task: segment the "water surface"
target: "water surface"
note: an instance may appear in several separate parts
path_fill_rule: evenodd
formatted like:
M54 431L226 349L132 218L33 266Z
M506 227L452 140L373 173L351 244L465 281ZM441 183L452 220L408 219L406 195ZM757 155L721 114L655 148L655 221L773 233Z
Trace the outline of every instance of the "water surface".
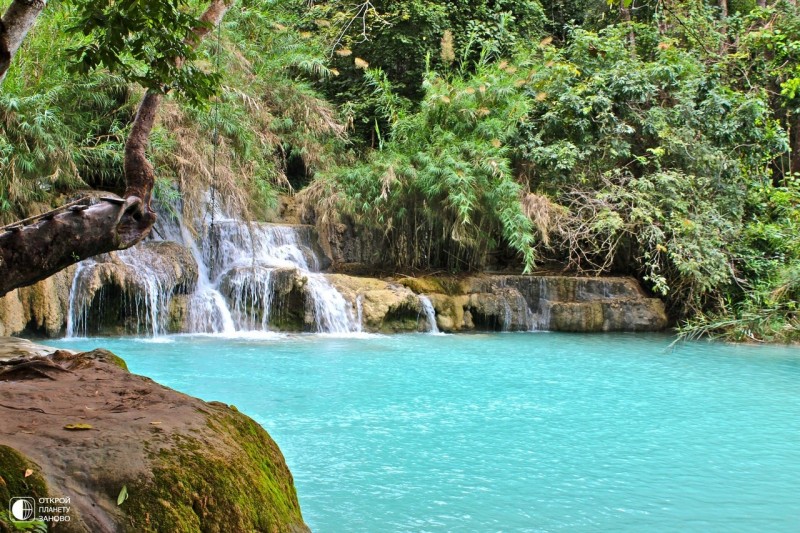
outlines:
M319 335L267 336L245 339L196 336L156 339L96 339L53 342L75 350L103 346L124 357L132 371L189 394L234 405L260 422L279 444L294 475L304 517L315 533L604 531L800 531L800 349L685 342L669 349L670 337L635 334L577 335L523 333L449 336L413 335L346 338Z

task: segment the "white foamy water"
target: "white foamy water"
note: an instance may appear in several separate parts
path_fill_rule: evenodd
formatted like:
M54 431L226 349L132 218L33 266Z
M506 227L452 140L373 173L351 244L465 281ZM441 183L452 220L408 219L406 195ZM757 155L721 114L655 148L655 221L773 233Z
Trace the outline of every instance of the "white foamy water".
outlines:
M342 335L361 332L360 311L344 298L319 270L322 264L313 242L315 236L310 227L272 224L247 224L231 219L222 219L207 229L202 239L197 240L180 220L177 226L165 229L165 235L189 248L197 264L198 276L196 285L187 298L182 333L236 335L255 332L270 332L272 318L279 320L286 311L286 299L291 292L296 304L299 297L306 303L302 316L291 317L295 324L298 320L316 332ZM152 252L144 252L140 246L116 254L116 259L127 267L124 276L106 274L103 283L121 282L128 332L161 336L167 331L175 284L168 269L154 261ZM71 289L67 333L67 337L84 336L103 327L91 322L108 311L109 300L103 284L98 285L95 268L111 269L90 259L79 264Z
M438 334L439 330L436 321L435 314L435 310L431 301L426 295L419 295L418 297L429 326L429 332L433 334Z

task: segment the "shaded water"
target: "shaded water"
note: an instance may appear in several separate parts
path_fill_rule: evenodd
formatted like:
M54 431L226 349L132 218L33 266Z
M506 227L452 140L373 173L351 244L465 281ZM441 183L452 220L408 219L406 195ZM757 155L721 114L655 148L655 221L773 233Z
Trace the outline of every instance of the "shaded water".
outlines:
M752 531L800 531L800 352L797 348L734 346L692 342L669 349L670 337L655 335L576 335L523 333L450 336L411 335L350 338L320 335L268 336L257 338L175 337L154 340L116 339L62 341L54 344L71 348L108 347L126 359L131 369L189 394L233 404L260 422L278 442L294 475L304 517L315 532Z

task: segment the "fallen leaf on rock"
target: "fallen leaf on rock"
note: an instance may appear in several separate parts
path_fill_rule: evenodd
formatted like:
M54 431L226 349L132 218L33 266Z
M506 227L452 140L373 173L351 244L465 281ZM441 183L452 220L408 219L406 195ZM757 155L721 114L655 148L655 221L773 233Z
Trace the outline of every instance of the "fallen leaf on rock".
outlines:
M126 484L125 486L124 484L118 496L117 501L118 506L122 504L128 497L128 493Z
M74 424L68 424L64 426L64 429L69 430L88 430L93 428L94 427L90 424L82 423L78 423Z

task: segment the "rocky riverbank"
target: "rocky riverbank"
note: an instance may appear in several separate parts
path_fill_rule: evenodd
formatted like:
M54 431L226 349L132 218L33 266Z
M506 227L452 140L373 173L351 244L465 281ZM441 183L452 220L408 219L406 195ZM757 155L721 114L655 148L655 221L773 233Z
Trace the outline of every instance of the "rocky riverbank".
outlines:
M444 332L545 330L584 332L615 331L658 331L668 326L663 302L649 296L633 278L619 277L587 278L553 273L533 276L484 274L411 277L399 276L355 276L326 270L344 256L337 246L322 246L313 225L249 224L227 221L216 225L210 241L196 242L177 231L171 232L178 241L151 241L126 251L98 256L36 285L13 292L0 299L0 335L104 335L231 332L245 330L355 332L412 332L436 328Z
M63 350L55 351L18 339L0 338L0 502L5 510L11 498L30 497L41 507L37 515L57 521L56 532L127 532L253 531L298 533L308 531L301 514L292 479L278 446L258 424L232 407L218 402L206 402L177 392L128 371L123 360L104 350L76 354ZM1 511L0 531L13 531L7 511Z

